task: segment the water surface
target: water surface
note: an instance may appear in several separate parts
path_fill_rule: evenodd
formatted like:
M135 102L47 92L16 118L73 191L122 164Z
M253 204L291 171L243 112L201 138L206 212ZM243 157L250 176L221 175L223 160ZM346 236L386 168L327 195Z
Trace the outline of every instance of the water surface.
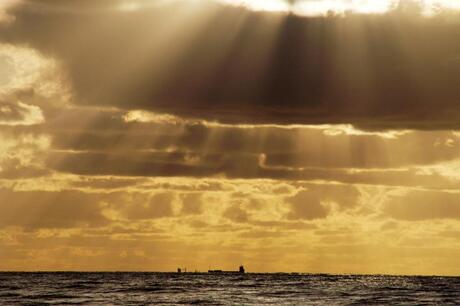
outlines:
M238 274L218 275L210 274L142 273L63 273L0 273L0 305L20 304L25 305L59 305L80 304L103 305L112 304L116 305L157 304L169 305L182 304L229 305L259 305L263 304L282 305L379 305L383 304L442 305L460 305L460 277L421 277L399 276L314 275L304 274Z

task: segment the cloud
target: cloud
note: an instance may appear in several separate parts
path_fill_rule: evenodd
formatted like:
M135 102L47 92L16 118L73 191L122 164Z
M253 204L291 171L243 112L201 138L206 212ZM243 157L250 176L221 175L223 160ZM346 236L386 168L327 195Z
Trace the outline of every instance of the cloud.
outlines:
M252 0L221 0L222 2L234 5L243 6L253 10L269 11L289 13L307 16L313 16L317 15L330 16L355 13L362 14L381 14L386 13L399 14L412 17L423 15L431 16L447 10L458 10L460 6L456 1L443 0L432 2L434 1L401 0L403 1L393 0L368 0L354 1L340 0L336 1L318 0L268 0L264 1Z
M9 44L0 39L0 96L2 100L10 100L18 96L14 94L23 91L33 91L35 95L40 95L48 98L58 94L64 97L64 80L60 71L57 62L51 57L46 57L34 48L26 46Z
M173 206L173 202L175 199L174 194L166 192L154 194L149 200L145 198L141 197L136 200L128 203L123 204L122 208L122 215L130 220L142 220L164 218L172 217L175 215Z
M185 215L198 215L202 213L203 213L204 209L202 203L202 195L199 193L187 193L189 194L184 194L182 198L182 206L181 213Z
M20 0L3 0L0 4L0 24L3 23L9 23L14 21L14 17L9 14L8 13L8 9L12 6L17 4Z
M418 168L386 169L365 169L361 170L326 168L302 168L298 169L282 168L272 168L260 167L258 155L250 154L228 155L198 155L198 163L194 162L190 163L187 158L188 154L178 153L123 153L118 154L100 153L88 153L84 152L78 153L55 152L49 154L45 162L47 167L55 171L80 175L100 175L150 177L189 177L198 178L215 177L239 179L270 179L286 181L311 181L315 180L353 184L379 185L386 186L404 186L440 189L458 189L460 183L458 179L433 171L424 171Z
M33 133L17 131L11 134L6 125L0 133L0 178L13 180L21 178L45 176L50 173L49 169L43 164L48 149L50 144L50 139L46 134L38 133ZM19 127L15 126L16 127L8 127L14 129Z
M177 178L150 178L140 179L113 177L75 176L63 175L41 180L19 180L13 184L15 191L5 188L0 189L0 240L2 269L32 270L37 269L97 270L101 267L107 270L131 269L144 270L147 265L155 270L169 270L179 262L202 271L213 261L216 266L233 265L236 257L243 256L240 260L251 267L251 271L279 271L281 262L283 270L320 272L324 269L356 271L362 272L385 271L392 268L393 273L452 274L457 264L456 239L459 227L458 219L420 220L424 222L408 222L391 218L386 214L382 220L375 214L389 198L387 194L400 195L401 203L412 198L405 188L368 187L364 189L351 186L320 183L288 182L273 180L241 180ZM86 182L71 189L58 189L72 182ZM342 203L358 201L355 206L341 208L333 202ZM184 202L200 208L184 213ZM413 263L423 260L423 270L415 269ZM291 265L296 257L306 261L296 266ZM413 213L417 213L418 205L409 205ZM417 243L423 234L425 244ZM267 266L257 267L259 262L265 262ZM442 200L444 192L437 192ZM420 198L429 197L424 193Z
M223 214L224 217L234 222L240 223L244 223L248 222L250 216L249 216L248 212L244 209L239 204L235 204L227 208Z
M239 235L241 238L260 239L275 238L279 238L288 235L288 233L286 233L275 231L246 231L248 232L244 232Z
M391 197L384 205L383 211L385 215L399 220L414 221L419 221L435 219L460 219L460 194L454 193L427 191L412 191L405 195L395 196Z
M422 273L451 273L458 265L456 250L460 216L458 209L460 133L451 130L458 128L458 41L451 38L460 33L455 13L420 19L400 12L378 16L349 14L324 18L257 12L212 1L22 0L8 8L9 22L0 22L0 228L1 269L47 267L117 269L121 267L162 269L180 264L207 268L210 260L247 262L257 270L288 270L372 273L394 271L398 273L418 272L420 259L428 262Z
M21 191L17 192L2 188L0 191L1 204L0 227L15 226L23 227L28 230L34 230L46 228L54 228L91 227L107 225L109 221L102 213L103 207L96 196L76 191L44 192L38 191Z
M48 116L48 122L39 129L49 134L52 141L46 164L51 169L62 172L89 175L114 175L146 177L151 176L180 176L193 177L222 176L230 178L264 178L288 180L324 180L348 183L414 186L423 186L431 188L457 188L459 182L452 173L441 170L456 162L460 154L459 139L457 133L450 131L407 131L396 133L351 133L332 126L322 128L307 126L292 126L222 125L203 122L125 122L123 111L80 108L59 111L58 115Z
M30 105L19 102L15 103L0 102L0 126L3 125L17 126L18 125L35 125L43 123L45 119L41 110L38 106Z
M460 33L460 25L451 23L442 17L420 21L388 15L376 16L352 16L341 18L302 18L291 15L281 16L226 6L210 2L191 7L191 2L183 1L126 12L115 10L113 1L101 1L96 4L86 1L43 1L27 0L9 10L17 21L0 29L0 40L15 44L27 44L61 63L73 90L75 103L82 105L111 106L132 110L152 110L179 116L238 123L320 124L335 123L349 123L368 129L408 128L423 129L458 129L459 110L457 101L460 95L456 77L459 67L455 61L458 42L449 38ZM174 20L167 17L172 12L185 12L190 13ZM141 33L148 33L148 39Z
M316 193L305 190L299 192L294 196L287 199L287 201L290 205L290 211L287 216L288 219L293 220L303 219L304 220L310 220L321 219L325 218L329 215L330 209L323 204L319 196Z

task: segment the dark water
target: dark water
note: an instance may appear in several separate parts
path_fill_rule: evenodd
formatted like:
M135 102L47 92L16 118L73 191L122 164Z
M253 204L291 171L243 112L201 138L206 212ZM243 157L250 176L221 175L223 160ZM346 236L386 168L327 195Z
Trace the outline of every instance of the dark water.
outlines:
M259 305L263 304L282 305L336 305L340 304L355 305L370 304L379 305L383 304L396 305L460 305L460 278L428 277L366 276L300 275L284 274L253 274L237 275L138 273L0 273L0 305L23 304L21 305L66 304L102 305L173 304L242 305Z

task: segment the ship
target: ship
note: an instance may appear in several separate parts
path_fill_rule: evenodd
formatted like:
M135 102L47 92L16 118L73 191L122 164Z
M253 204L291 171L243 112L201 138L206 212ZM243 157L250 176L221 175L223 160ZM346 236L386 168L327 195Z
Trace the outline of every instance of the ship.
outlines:
M243 274L245 273L245 269L243 265L241 265L238 271L232 271L216 270L208 270L208 273L219 274L225 274L236 273Z

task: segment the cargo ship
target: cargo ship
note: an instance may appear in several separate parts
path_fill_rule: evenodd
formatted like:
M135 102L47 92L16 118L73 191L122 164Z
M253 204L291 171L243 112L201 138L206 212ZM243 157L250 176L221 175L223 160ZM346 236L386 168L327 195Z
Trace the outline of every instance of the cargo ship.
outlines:
M243 265L240 266L238 271L232 271L216 270L208 270L208 273L219 274L223 273L221 274L236 273L243 274L245 273L245 269Z

